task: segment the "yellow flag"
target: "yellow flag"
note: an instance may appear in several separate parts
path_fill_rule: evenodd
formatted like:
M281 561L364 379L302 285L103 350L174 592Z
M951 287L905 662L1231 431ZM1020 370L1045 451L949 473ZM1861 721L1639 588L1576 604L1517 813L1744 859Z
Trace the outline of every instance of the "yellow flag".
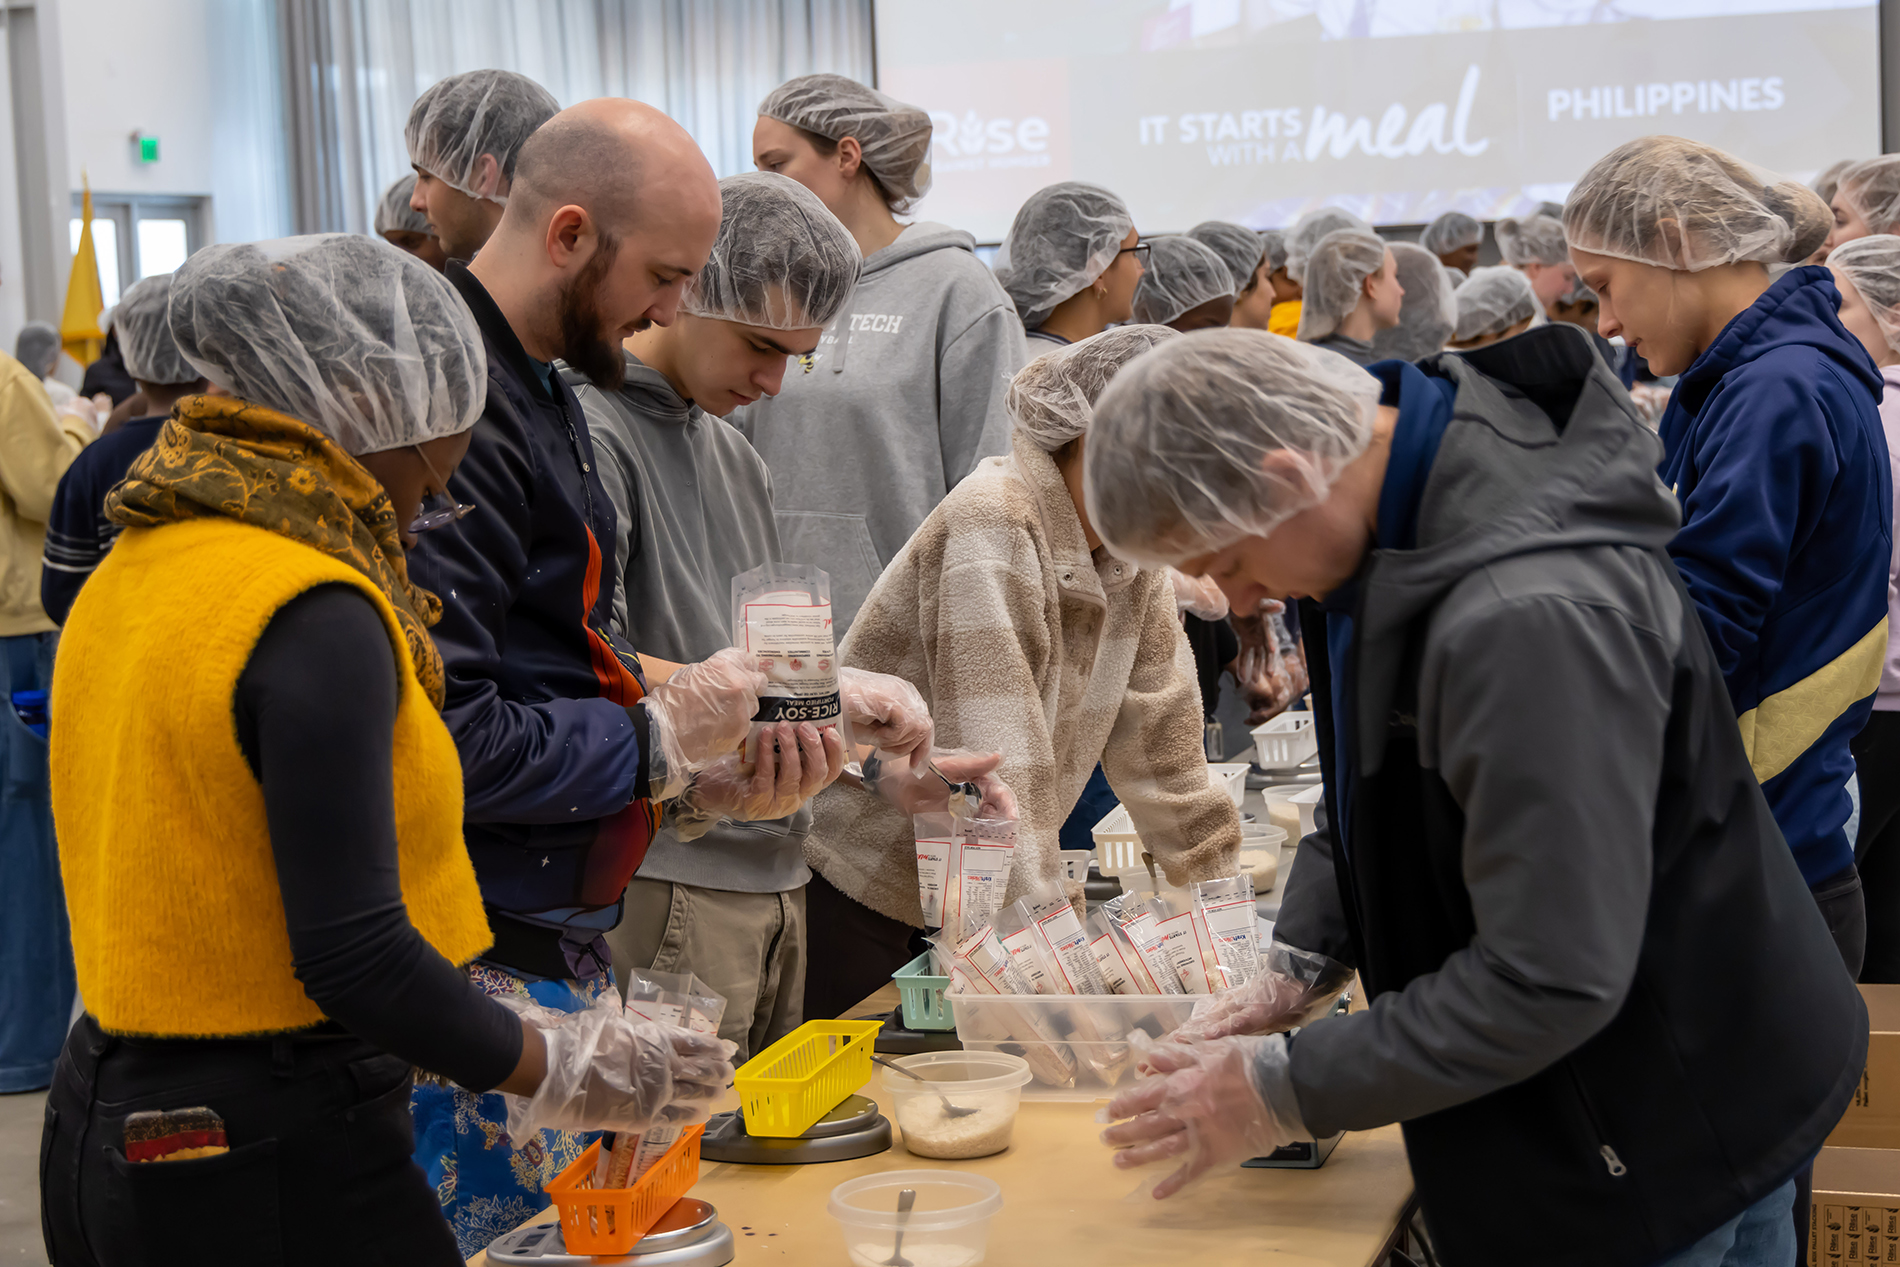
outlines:
M101 355L104 335L99 326L99 317L104 306L92 233L93 210L88 182L82 173L82 226L79 244L74 254L60 330L63 349L84 367Z

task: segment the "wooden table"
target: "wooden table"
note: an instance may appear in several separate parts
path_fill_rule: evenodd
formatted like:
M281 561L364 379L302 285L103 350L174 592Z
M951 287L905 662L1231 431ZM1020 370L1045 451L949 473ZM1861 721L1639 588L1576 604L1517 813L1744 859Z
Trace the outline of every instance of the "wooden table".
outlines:
M831 1189L849 1179L890 1169L964 1168L997 1181L1005 1204L990 1228L987 1267L1041 1267L1079 1261L1220 1267L1269 1261L1291 1267L1374 1267L1391 1249L1412 1197L1412 1180L1397 1127L1348 1135L1318 1171L1230 1169L1165 1202L1130 1198L1139 1176L1114 1169L1095 1120L1096 1103L1023 1103L1010 1149L996 1156L963 1162L915 1158L898 1143L885 1153L853 1161L796 1166L705 1165L692 1194L714 1204L738 1240L735 1264L844 1264L841 1229L825 1210ZM850 1013L888 1012L897 1005L895 986L886 986ZM865 1090L889 1118L894 1113L878 1070ZM470 1267L486 1267L486 1255L477 1254Z

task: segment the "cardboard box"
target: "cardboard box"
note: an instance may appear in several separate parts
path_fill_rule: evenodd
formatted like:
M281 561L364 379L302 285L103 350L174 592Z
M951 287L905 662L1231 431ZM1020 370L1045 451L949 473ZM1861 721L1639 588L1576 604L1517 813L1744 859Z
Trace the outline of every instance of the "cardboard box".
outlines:
M1815 1162L1807 1260L1808 1267L1863 1267L1874 1264L1900 1264L1900 1150L1823 1147Z
M1871 1034L1867 1061L1857 1093L1826 1143L1829 1147L1900 1149L1900 985L1860 985L1869 1014Z

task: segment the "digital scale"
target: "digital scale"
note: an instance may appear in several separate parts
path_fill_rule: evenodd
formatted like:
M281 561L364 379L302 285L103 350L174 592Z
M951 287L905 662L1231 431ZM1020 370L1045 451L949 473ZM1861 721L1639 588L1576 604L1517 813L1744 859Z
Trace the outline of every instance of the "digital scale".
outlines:
M893 1147L892 1127L871 1098L853 1093L798 1137L751 1136L747 1131L740 1110L714 1115L706 1125L700 1148L702 1161L762 1165L794 1165L855 1159L880 1153Z
M505 1234L487 1247L488 1262L515 1267L610 1267L723 1267L734 1259L737 1250L732 1230L719 1220L716 1209L708 1202L689 1196L680 1199L647 1233L628 1255L598 1256L572 1254L566 1250L559 1219L536 1223Z

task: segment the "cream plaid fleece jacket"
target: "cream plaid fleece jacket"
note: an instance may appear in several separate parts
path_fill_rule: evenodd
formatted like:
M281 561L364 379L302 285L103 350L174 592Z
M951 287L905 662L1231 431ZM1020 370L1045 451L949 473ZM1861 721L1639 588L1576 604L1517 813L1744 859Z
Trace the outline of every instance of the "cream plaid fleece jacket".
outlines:
M1237 813L1226 794L1210 785L1203 749L1203 714L1191 656L1164 573L1138 569L1107 554L1092 558L1073 503L1052 456L1016 435L1011 456L987 460L953 489L913 535L870 592L839 653L843 664L904 677L930 704L938 746L1002 752L1001 774L1018 798L1021 821L1007 901L1060 874L1058 834L1098 761L1169 880L1178 884L1235 874L1240 839ZM912 823L876 797L841 782L818 796L805 853L809 864L846 895L893 919L922 927Z

